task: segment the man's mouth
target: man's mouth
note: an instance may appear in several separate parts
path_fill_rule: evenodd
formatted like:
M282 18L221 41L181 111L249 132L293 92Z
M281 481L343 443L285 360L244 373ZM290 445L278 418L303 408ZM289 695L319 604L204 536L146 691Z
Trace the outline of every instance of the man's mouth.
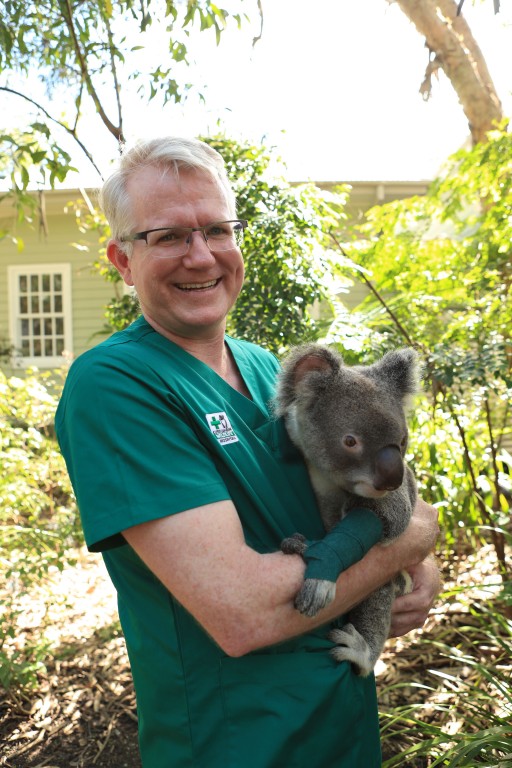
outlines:
M206 290L215 286L220 282L220 278L202 283L184 283L176 284L177 288L184 291L201 291Z

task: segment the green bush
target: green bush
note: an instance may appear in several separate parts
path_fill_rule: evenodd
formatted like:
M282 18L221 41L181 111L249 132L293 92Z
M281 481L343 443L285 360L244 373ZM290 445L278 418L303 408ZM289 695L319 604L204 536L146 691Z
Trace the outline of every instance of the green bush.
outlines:
M505 615L510 582L498 597L494 588L489 590L489 600L479 601L472 598L471 590L456 589L450 594L443 595L448 604L455 598L460 604L466 620L450 626L450 612L435 638L424 637L417 652L431 662L422 679L399 684L407 690L403 698L410 698L413 703L381 710L381 734L385 758L382 768L434 768L438 766L469 768L509 768L512 762L512 619Z
M460 152L450 158L441 177L432 184L425 197L416 197L373 208L350 244L338 245L339 257L334 268L343 273L357 268L371 290L356 314L335 323L330 336L343 348L347 346L358 359L371 360L388 349L406 344L418 347L425 364L424 388L429 400L417 410L417 440L413 443L415 463L427 499L435 502L441 511L442 527L449 545L465 537L467 545L474 541L475 532L491 540L497 553L500 572L505 578L511 576L504 549L511 536L510 515L512 460L506 449L511 437L510 418L512 399L512 362L510 340L512 336L511 267L512 135L495 131L486 143Z
M3 603L0 616L0 682L6 687L15 683L25 684L33 680L44 655L42 646L17 648L16 638L20 599L35 585L44 582L51 566L61 570L73 559L73 549L82 541L76 510L66 469L54 436L53 423L60 383L42 374L32 374L23 379L15 377L7 378L0 370L0 528L0 560L3 577L2 591Z

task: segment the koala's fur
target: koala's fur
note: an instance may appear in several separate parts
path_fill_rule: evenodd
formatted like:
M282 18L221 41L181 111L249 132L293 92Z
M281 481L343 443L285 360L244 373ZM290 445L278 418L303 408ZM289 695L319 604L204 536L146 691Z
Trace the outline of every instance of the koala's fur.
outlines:
M383 522L383 543L388 543L403 533L410 519L417 495L414 477L404 460L408 436L405 409L419 385L419 362L414 350L407 348L388 353L381 360L370 366L346 366L341 356L333 349L315 344L308 344L297 348L284 360L278 383L274 406L276 415L283 416L291 439L304 455L318 502L323 522L328 532L352 507L365 506L376 512ZM349 613L347 626L331 631L330 638L337 644L331 653L337 661L350 660L360 675L366 676L373 670L389 632L392 602L395 596L411 589L410 577L404 573L372 594ZM303 613L312 617L335 597L335 584L317 579L306 579L294 605ZM304 537L298 533L282 543L283 552L302 553L306 547Z

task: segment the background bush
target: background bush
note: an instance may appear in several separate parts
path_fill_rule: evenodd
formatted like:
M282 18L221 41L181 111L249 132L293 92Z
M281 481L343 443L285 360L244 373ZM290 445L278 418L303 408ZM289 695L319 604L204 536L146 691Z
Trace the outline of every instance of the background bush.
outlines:
M35 673L40 666L41 648L19 648L8 639L16 640L20 598L34 585L44 582L51 566L61 570L74 559L73 549L83 541L68 476L54 436L53 421L61 384L45 375L33 373L24 379L14 377L7 379L0 369L0 565L9 598L2 606L0 617L0 683L7 687L15 682L26 683L35 681Z

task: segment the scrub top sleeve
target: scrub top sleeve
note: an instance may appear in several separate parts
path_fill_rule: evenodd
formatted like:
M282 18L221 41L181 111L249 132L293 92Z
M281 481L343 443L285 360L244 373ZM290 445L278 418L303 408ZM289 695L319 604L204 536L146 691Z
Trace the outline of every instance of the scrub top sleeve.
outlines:
M114 359L103 358L77 365L70 370L56 420L57 434L75 492L88 547L95 551L125 543L118 533L129 527L209 503L229 499L230 495L205 446L201 443L183 406L149 367L133 367L128 371Z

